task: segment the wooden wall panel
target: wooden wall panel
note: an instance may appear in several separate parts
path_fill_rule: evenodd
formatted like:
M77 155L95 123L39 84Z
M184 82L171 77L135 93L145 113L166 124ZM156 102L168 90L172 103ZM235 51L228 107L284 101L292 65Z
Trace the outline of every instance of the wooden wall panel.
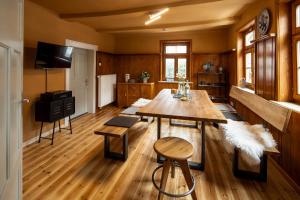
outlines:
M99 75L114 74L115 72L114 61L115 63L114 56L114 55L110 53L101 52L97 52L97 59L96 74ZM99 66L99 63L101 63L101 66Z
M263 97L264 98L270 100L275 100L276 88L276 81L275 72L276 68L275 41L275 37L270 37L270 38L259 41L256 42L256 76L255 84L256 90L256 94Z
M284 134L275 128L268 124L266 124L268 129L270 130L273 136L276 141L278 146L278 150L280 151L280 155L272 157L288 176L296 183L300 186L300 176L299 172L300 166L300 159L299 155L300 149L300 113L296 112L292 112L292 114L288 126L287 130ZM265 122L257 115L245 106L233 99L231 99L234 103L237 111L243 118L243 119L251 124L261 124Z
M230 59L230 53L209 54L198 54L194 53L193 55L192 53L192 66L193 64L192 71L192 80L191 80L194 84L193 88L196 89L197 87L197 72L203 72L203 65L209 62L213 64L214 66L213 71L218 71L220 66L222 66L224 71L228 74L228 70L232 68L233 65L231 64L235 61L231 58Z
M115 66L114 61L115 63L114 55L110 53L102 52L97 52L96 57L96 76L103 75L112 74L116 73ZM98 78L96 77L96 107L98 110ZM101 66L98 64L101 63Z
M141 73L145 71L149 72L151 76L149 80L149 82L155 82L159 81L160 58L160 54L121 54L117 55L119 54L115 55L115 68L117 75L117 81L120 82L124 82L124 74L129 73L131 77L139 81Z
M275 59L276 61L275 52L275 38L271 38L265 41L265 57L266 61L265 68L265 80L264 97L269 100L274 100L275 98L275 93L276 87L275 83L276 79L275 74L276 66Z
M257 43L256 46L256 68L255 72L256 76L255 75L256 79L255 82L256 94L260 96L263 96L264 88L264 67L265 63L264 54L265 50L264 49L264 44L262 43Z
M277 18L278 23L277 24L277 40L276 45L277 51L276 49L277 57L277 74L276 72L277 80L277 96L276 100L281 101L292 101L292 85L293 85L292 81L293 77L292 62L292 50L291 46L292 40L291 35L292 37L292 23L290 19L292 11L291 12L291 7L290 3L283 2L279 2L275 5L278 11Z
M160 54L115 54L114 57L114 69L117 74L118 78L118 82L124 82L124 75L128 72L133 79L139 80L140 74L144 71L148 71L151 75L149 82L154 82L156 83L161 80L159 76L160 72ZM192 88L195 89L197 88L197 72L203 72L203 64L210 62L214 64L215 68L214 70L218 70L221 65L227 73L229 69L234 69L235 63L236 63L235 54L230 53L210 54L201 54L196 53L192 54L191 70L192 76L192 80L188 80L194 83L193 84ZM164 84L161 84L158 87L160 88L156 90L159 91L163 87L168 85ZM234 71L232 79L236 76ZM233 83L236 81L232 81Z
M228 57L228 64L227 62L228 70L227 68L228 80L229 86L234 85L238 85L237 74L237 55L236 51L231 51L233 52L230 52L226 54Z

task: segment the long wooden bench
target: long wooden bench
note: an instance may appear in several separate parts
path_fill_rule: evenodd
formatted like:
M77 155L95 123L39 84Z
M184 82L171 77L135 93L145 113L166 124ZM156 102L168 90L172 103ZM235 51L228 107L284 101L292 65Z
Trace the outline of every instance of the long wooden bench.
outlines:
M271 125L279 130L283 133L285 133L289 120L291 113L289 109L282 107L255 94L250 93L240 88L233 86L230 92L230 97L235 100L247 107L255 113L260 117L267 123ZM239 169L239 155L240 149L236 147L234 148L233 163L233 172L236 177L251 179L255 179L261 181L267 181L267 161L268 155L279 155L280 153L276 147L270 148L265 148L262 156L260 159L260 169L259 173L250 171L243 170ZM242 120L237 113L230 112L229 115L233 115L236 114L236 118Z

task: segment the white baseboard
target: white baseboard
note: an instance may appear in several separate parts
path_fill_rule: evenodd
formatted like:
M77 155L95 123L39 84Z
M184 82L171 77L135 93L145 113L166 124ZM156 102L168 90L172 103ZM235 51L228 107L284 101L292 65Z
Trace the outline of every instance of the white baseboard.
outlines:
M38 141L39 139L39 135L35 137L28 140L24 142L23 143L23 148ZM51 135L53 130L51 128L50 130L42 133L42 137L46 137L50 135ZM56 127L55 130L55 132L58 132L59 131L59 127ZM68 126L64 125L61 125L61 128L65 128Z

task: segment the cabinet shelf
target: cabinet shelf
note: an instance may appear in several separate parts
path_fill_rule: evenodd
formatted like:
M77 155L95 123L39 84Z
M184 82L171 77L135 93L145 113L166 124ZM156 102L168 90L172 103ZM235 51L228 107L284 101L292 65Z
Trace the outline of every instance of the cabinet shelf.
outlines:
M198 72L197 75L197 89L205 90L209 93L210 99L214 102L225 102L228 100L227 95L227 80L226 73L224 72Z
M226 85L224 84L199 84L198 87L214 88L226 88Z

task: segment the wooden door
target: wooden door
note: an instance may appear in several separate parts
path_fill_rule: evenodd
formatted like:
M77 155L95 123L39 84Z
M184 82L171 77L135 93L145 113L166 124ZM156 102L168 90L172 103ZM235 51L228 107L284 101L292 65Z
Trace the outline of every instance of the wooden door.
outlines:
M127 89L127 84L118 84L117 87L117 97L118 105L119 107L123 107L127 106L127 91L128 87Z
M80 49L78 48L74 48L72 60L72 65L70 73L70 88L73 92L73 96L75 96L75 114L71 117L76 117L81 115L87 113L87 105L88 99L87 101L88 87L88 54L87 50Z
M0 8L0 199L22 199L22 137L23 133L22 120L22 105L23 71L23 0L2 0Z

